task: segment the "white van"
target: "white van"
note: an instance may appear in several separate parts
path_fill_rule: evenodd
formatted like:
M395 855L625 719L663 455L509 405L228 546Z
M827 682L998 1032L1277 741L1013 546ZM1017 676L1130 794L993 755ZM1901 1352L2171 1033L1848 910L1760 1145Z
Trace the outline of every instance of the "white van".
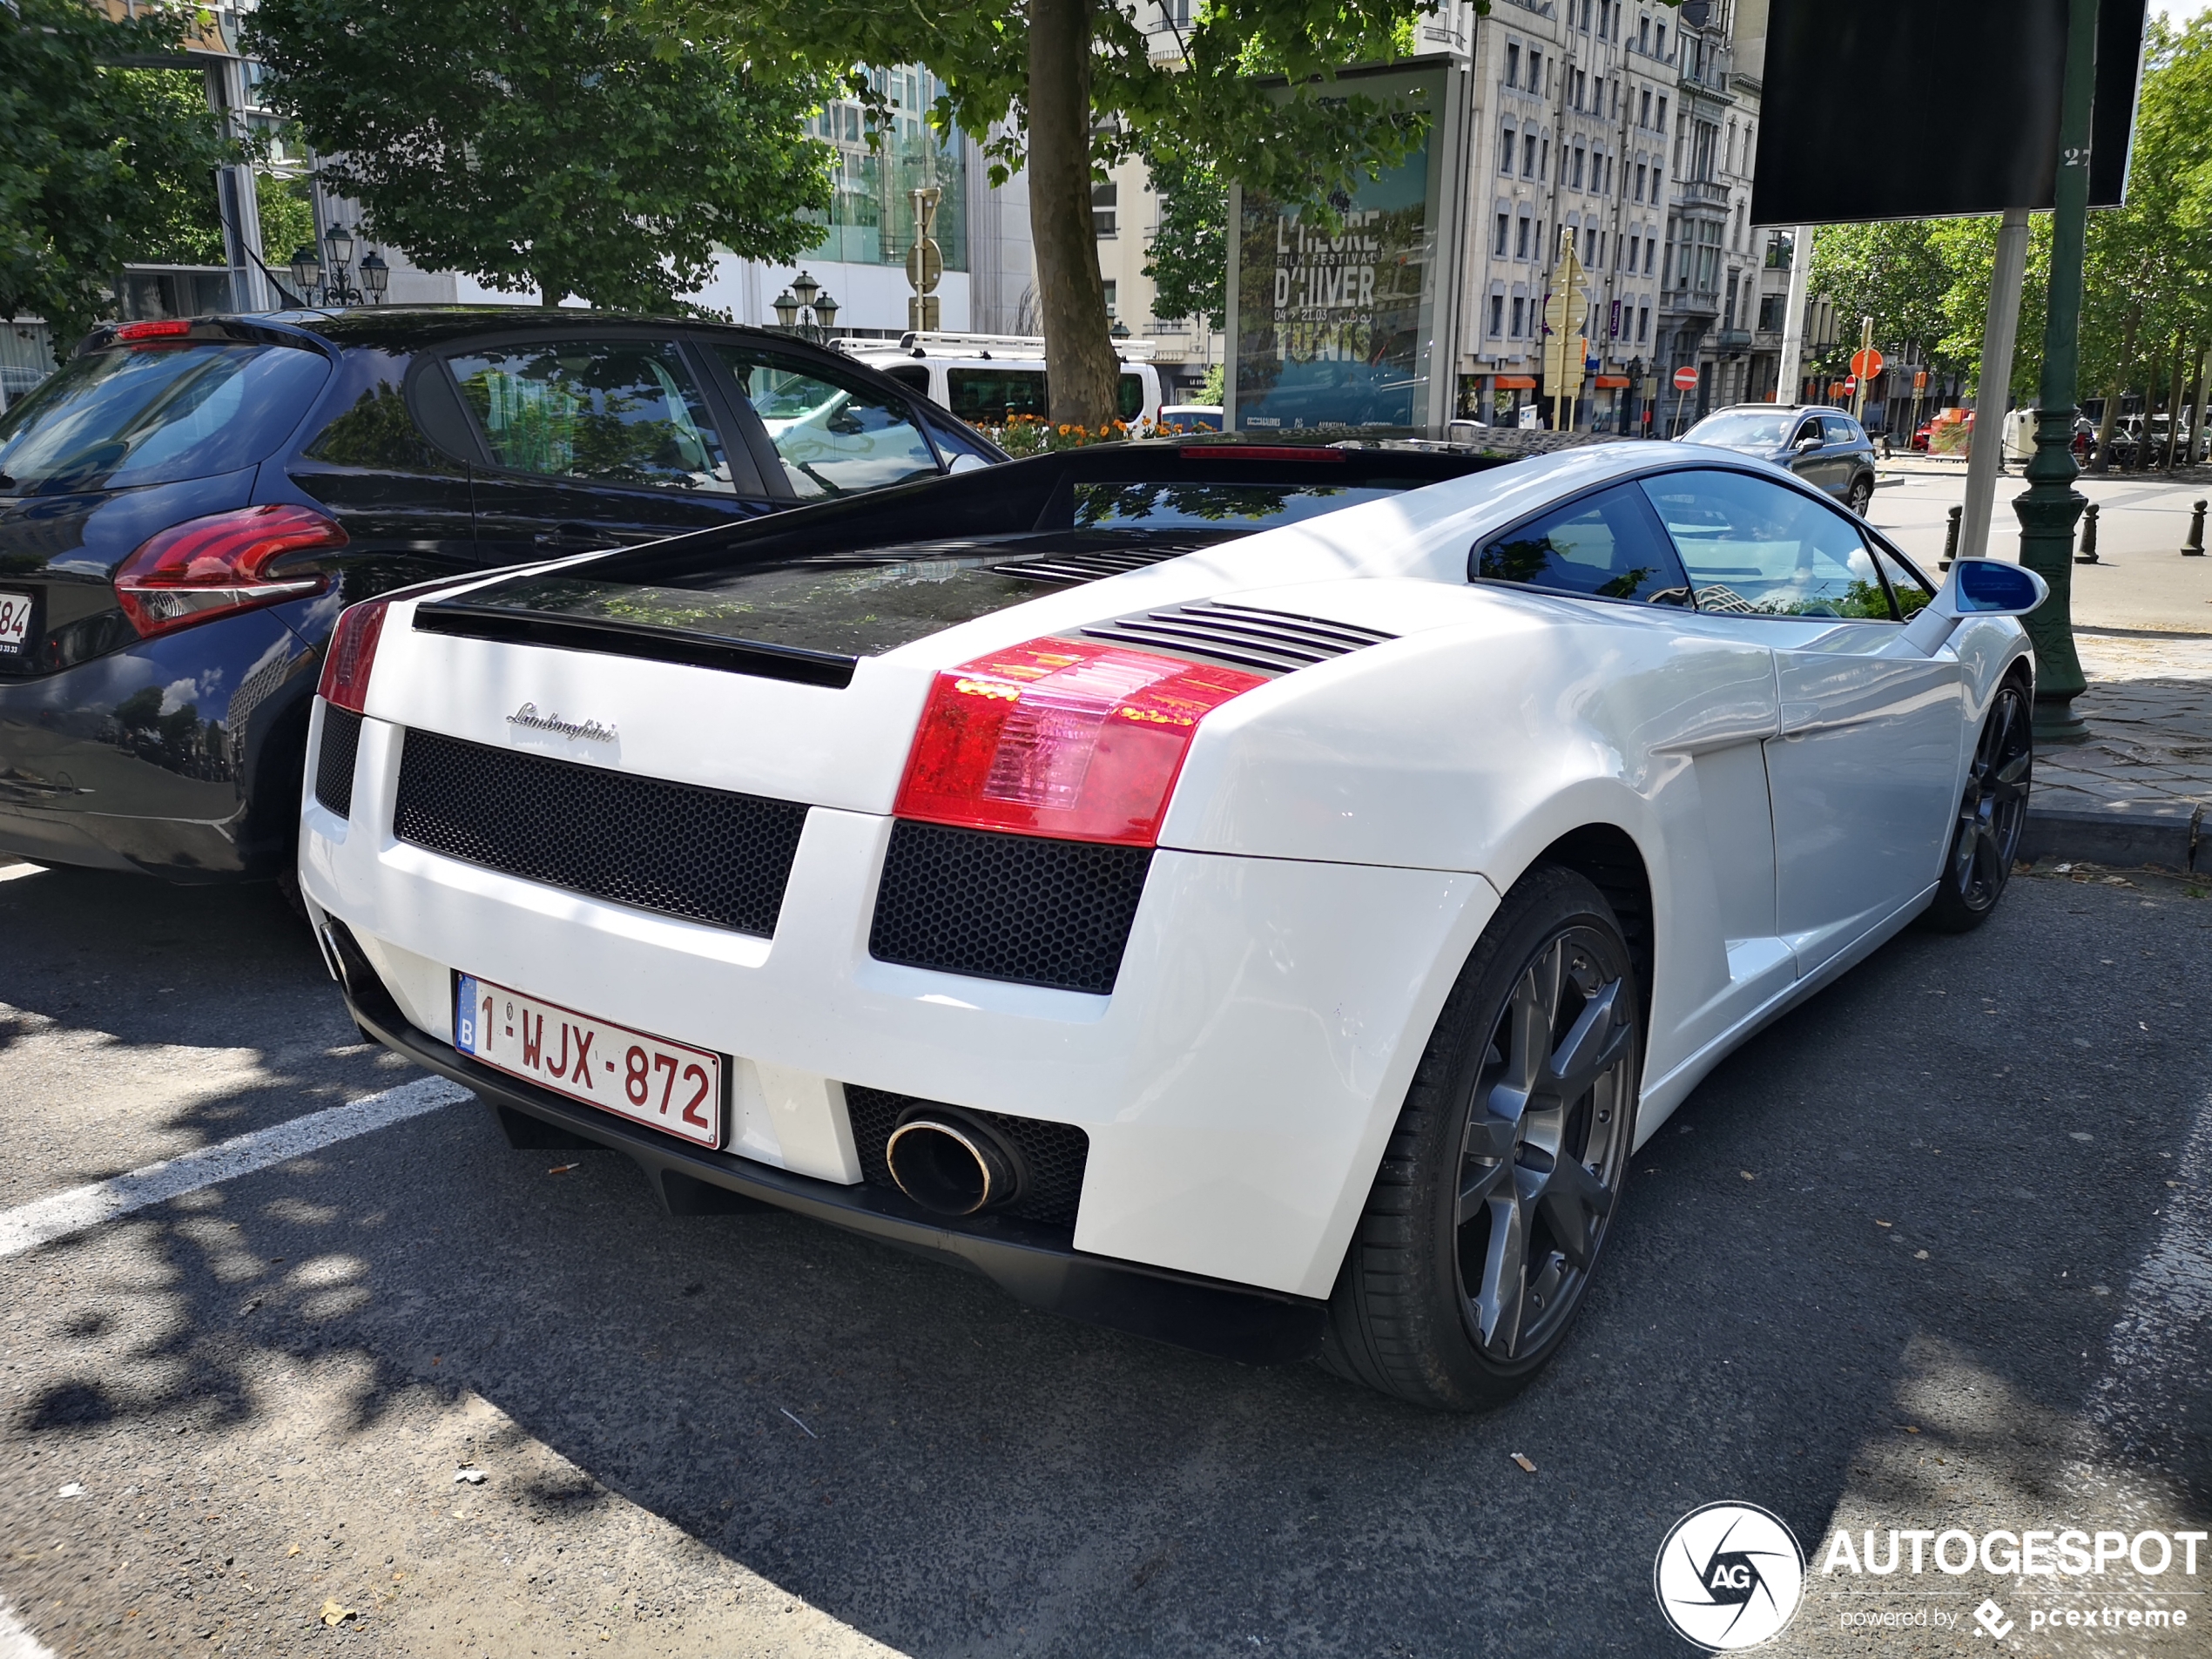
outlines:
M1049 418L1043 338L936 332L909 332L897 341L846 337L832 340L832 346L920 393L972 425L997 427L1015 415ZM1158 372L1150 361L1155 342L1143 340L1116 340L1113 345L1122 362L1117 415L1130 425L1159 421L1162 397Z

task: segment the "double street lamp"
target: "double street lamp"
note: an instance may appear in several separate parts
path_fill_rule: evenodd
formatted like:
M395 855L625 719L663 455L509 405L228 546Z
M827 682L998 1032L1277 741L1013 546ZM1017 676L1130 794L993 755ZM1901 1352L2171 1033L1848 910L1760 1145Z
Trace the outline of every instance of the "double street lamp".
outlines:
M820 341L827 339L840 306L805 269L772 304L780 327L811 341Z
M319 287L326 306L356 306L367 303L381 303L389 284L389 266L378 252L370 248L359 262L360 286L354 287L348 275L354 248L355 235L340 224L333 223L324 239L327 246L327 259L312 242L301 245L294 253L290 262L291 273L303 300L308 300Z

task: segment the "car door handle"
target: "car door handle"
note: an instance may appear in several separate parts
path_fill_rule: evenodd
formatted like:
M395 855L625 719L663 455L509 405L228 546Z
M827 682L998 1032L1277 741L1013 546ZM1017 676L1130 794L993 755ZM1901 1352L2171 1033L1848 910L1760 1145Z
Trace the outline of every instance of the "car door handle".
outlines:
M603 532L591 526L577 523L563 523L537 532L533 537L533 545L538 550L547 551L574 551L594 550L609 545L609 537Z

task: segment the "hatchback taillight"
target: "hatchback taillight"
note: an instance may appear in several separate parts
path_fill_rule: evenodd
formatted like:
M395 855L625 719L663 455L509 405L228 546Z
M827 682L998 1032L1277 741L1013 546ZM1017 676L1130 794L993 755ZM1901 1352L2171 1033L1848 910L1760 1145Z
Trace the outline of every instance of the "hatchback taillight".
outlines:
M940 673L932 686L894 806L897 817L954 826L1135 846L1155 845L1170 796L1201 718L1212 709L1265 682L1264 677L1172 658L1086 642L1047 637Z
M341 614L328 646L317 693L331 704L358 714L365 711L365 700L388 602L376 598L351 606Z
M270 575L270 567L287 555L345 547L347 535L337 523L310 508L292 504L267 504L192 519L162 531L142 544L118 570L113 580L122 608L142 637L150 637L237 612L320 592L329 583L326 574L312 570L280 577Z

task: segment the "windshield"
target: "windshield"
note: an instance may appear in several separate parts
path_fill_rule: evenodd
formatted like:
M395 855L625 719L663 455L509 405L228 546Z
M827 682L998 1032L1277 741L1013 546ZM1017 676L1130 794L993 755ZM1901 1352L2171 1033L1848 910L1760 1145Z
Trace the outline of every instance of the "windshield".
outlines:
M1227 528L1251 529L1294 523L1399 493L1399 486L1341 487L1130 482L1078 484L1075 489L1074 524L1078 529L1123 527L1148 529Z
M0 469L18 493L70 493L178 481L236 470L263 461L297 424L329 373L327 361L318 353L269 344L165 343L97 352L71 361L0 418Z
M1770 413L1755 412L1716 414L1697 423L1683 435L1685 442L1743 449L1776 448L1786 442L1797 417L1795 411Z

